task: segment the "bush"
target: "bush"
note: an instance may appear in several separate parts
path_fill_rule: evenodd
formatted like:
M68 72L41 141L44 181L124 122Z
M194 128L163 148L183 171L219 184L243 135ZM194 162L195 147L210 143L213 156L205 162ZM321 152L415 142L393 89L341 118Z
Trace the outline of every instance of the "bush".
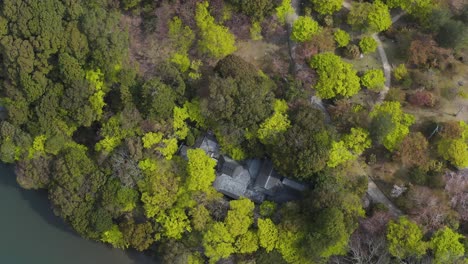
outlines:
M304 42L312 39L312 37L318 33L319 33L320 29L320 28L317 22L310 17L306 16L301 16L294 22L291 35L291 39L294 41L300 42Z
M385 101L396 101L402 103L404 103L406 98L406 93L400 89L396 88L390 88L385 98Z
M433 107L435 106L436 100L435 96L431 93L427 91L421 90L417 91L409 96L408 100L410 104L418 106Z
M359 43L359 46L362 52L363 53L365 54L373 52L376 50L378 45L376 41L371 37L363 37Z
M260 215L264 217L269 217L273 214L276 209L277 206L276 203L269 201L264 201L260 206Z
M426 185L428 179L427 175L427 171L419 167L414 167L410 169L409 174L410 181L415 184L420 185Z
M345 47L349 44L350 40L350 36L346 31L339 29L338 30L334 32L334 38L338 45L336 46L341 47Z
M352 59L356 59L359 58L360 54L361 54L358 46L354 44L351 44L346 47L346 56Z
M399 81L407 77L408 76L408 72L406 67L405 64L399 64L394 70L393 74L396 80Z
M382 89L385 83L385 77L383 71L379 69L371 69L373 70L368 70L361 78L361 84L369 89L374 90L378 90Z

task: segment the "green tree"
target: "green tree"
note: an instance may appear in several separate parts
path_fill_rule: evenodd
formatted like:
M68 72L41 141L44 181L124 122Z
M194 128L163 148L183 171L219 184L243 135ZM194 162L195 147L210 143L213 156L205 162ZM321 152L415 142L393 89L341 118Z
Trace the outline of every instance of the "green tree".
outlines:
M268 142L267 147L268 153L271 157L275 167L281 174L302 179L310 179L314 177L315 173L323 169L326 165L333 137L333 133L324 123L324 118L322 113L318 110L310 106L306 107L302 107L291 114L291 127L285 132L277 135L274 141Z
M210 4L206 1L197 4L195 19L198 26L200 30L200 38L198 44L201 51L215 58L221 58L229 54L233 53L236 49L235 42L235 38L233 34L226 27L216 24L215 20L210 14L208 8Z
M371 53L376 51L378 45L377 43L372 37L368 36L362 38L359 43L359 46L361 50L364 54Z
M367 16L370 31L379 32L389 29L392 24L392 21L389 10L387 5L378 0L373 2L372 7L370 11Z
M237 6L240 11L250 17L255 21L262 21L263 19L264 18L268 16L273 12L275 4L271 1L267 0L229 0L236 6Z
M312 39L312 37L318 33L319 33L320 29L320 27L318 23L310 17L308 16L301 16L296 20L295 20L292 28L291 39L298 42L304 42Z
M351 39L349 34L346 31L339 29L335 31L333 35L334 35L334 38L338 45L338 47L345 47L349 44L350 40Z
M310 233L306 240L308 244L308 254L315 258L328 258L333 255L341 255L345 254L349 236L346 230L343 213L338 208L326 208L317 215L311 228Z
M187 168L188 176L186 182L187 190L192 191L201 191L209 194L213 192L212 184L216 177L214 169L216 165L216 161L210 157L201 149L189 149L187 152L188 161Z
M315 10L319 13L323 15L330 15L339 10L342 8L343 0L332 0L328 1L318 0L311 0Z
M253 222L253 211L255 207L253 202L246 198L242 198L242 199L230 201L230 209L225 220L226 227L229 231L231 235L235 238L246 233Z
M324 99L328 99L340 95L347 97L355 95L360 89L359 78L356 73L351 64L342 61L339 56L327 52L314 56L310 62L311 67L315 69L319 75L319 79L315 87L319 96Z
M390 254L401 259L413 256L418 258L422 256L426 253L426 244L423 240L423 234L419 226L415 223L411 221L406 217L400 217L397 221L391 220L388 225L386 235L388 243L388 247Z
M172 114L176 99L176 94L172 88L164 83L158 78L152 78L146 82L141 88L142 104L142 112L146 114L147 118L156 119L156 120L160 118L165 119L169 118Z
M184 209L177 207L173 207L166 212L167 213L162 213L157 216L156 220L164 229L163 233L167 238L172 239L181 239L184 232L189 231L190 233L191 229L190 222L186 213Z
M390 13L387 5L379 1L375 1L372 4L367 2L357 3L353 3L352 7L348 15L347 19L347 23L357 29L364 30L368 32L379 32L387 30L392 24Z
M394 74L395 79L399 81L407 77L408 76L408 72L406 67L405 64L399 64L394 70L393 76Z
M125 241L122 233L119 229L117 225L113 225L112 228L104 232L102 236L101 241L108 243L117 248L119 248L124 249L128 247L128 245Z
M271 252L275 247L278 240L278 230L274 223L269 218L265 219L263 219L259 218L257 223L258 225L258 234L260 246L263 248L265 248L266 252Z
M284 25L285 24L288 17L289 16L295 13L295 11L291 4L291 0L282 0L281 4L276 8L276 14L280 23Z
M405 114L402 110L399 102L385 102L379 105L378 105L371 111L369 115L371 118L371 134L376 141L383 144L388 150L392 151L396 148L409 132L409 126L414 123L414 117L409 114Z
M399 7L408 13L419 19L419 20L424 22L424 20L428 18L431 13L433 8L436 4L436 1L430 0L385 0L386 4L391 8L394 8Z
M288 107L286 102L282 100L275 100L274 108L274 112L272 116L267 119L261 124L257 132L257 137L261 140L259 141L265 142L269 140L273 140L277 134L286 131L290 126L290 121L288 118L287 113Z
M178 193L180 180L177 174L176 164L171 161L162 159L157 161L147 159L140 162L139 167L144 171L144 178L138 182L138 187L141 193L141 199L146 216L149 218L153 217L172 207L177 200L177 195Z
M455 232L451 228L445 227L437 231L432 237L430 243L430 247L434 253L435 263L439 264L446 263L455 263L455 261L463 257L465 250L463 245L459 240L464 238L464 236Z
M210 263L215 263L222 258L226 258L235 252L233 244L235 240L224 223L220 222L215 222L203 235L202 243L205 250L205 255L210 259Z
M463 139L443 139L439 141L437 147L438 153L445 159L451 162L455 166L463 168L468 166L468 147L466 143Z
M143 251L149 248L152 243L154 242L153 229L151 222L135 223L132 218L130 221L124 222L119 226L122 231L123 236L125 243L131 247L136 249L139 251Z
M378 90L382 89L385 83L385 77L383 71L380 69L373 69L365 72L363 76L361 78L361 84L369 89L374 90Z
M236 248L239 253L243 254L248 253L252 253L257 251L259 246L258 237L256 233L252 231L249 230L244 234L238 237L235 243Z

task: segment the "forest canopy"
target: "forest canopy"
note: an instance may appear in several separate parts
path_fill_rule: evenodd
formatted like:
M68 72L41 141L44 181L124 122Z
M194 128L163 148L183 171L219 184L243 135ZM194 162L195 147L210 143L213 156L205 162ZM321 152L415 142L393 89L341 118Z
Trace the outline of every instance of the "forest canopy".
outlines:
M25 189L46 189L53 211L83 237L123 249L132 248L154 256L166 263L217 263L221 261L236 263L395 263L404 262L465 263L467 251L467 181L464 169L468 166L468 126L466 122L466 50L467 7L455 1L409 0L362 1L174 0L148 1L144 0L5 0L0 2L0 161L14 165L18 184ZM218 188L226 179L233 189ZM202 144L206 138L212 141L208 147ZM233 193L238 186L244 195Z

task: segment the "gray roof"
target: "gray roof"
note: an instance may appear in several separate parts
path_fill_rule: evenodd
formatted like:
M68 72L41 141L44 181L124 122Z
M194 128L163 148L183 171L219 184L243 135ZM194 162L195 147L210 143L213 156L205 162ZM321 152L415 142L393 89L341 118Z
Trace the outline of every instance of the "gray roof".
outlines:
M286 178L285 177L282 181L282 183L283 185L295 190L300 191L304 191L308 188L307 187L305 184Z
M216 140L212 134L208 133L203 136L204 137L199 137L195 143L194 147L203 149L209 156L215 159L218 159L220 155L220 148Z
M235 181L231 176L224 174L222 174L217 176L213 184L213 187L218 191L232 198L237 199L244 195L245 191L246 191L247 185L241 182Z
M281 176L274 171L273 166L271 160L265 159L263 162L260 172L257 177L255 183L255 187L263 189L268 195L273 195L276 188L281 186Z

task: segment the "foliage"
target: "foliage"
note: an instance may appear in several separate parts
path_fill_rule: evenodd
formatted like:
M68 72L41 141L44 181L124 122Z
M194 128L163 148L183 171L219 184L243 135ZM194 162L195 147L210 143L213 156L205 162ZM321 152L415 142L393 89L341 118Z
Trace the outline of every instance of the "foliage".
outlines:
M359 45L359 46L361 50L364 54L371 53L376 51L378 45L376 41L371 37L367 36L369 37L364 37L360 40Z
M337 142L333 142L332 145L329 156L329 159L326 166L333 168L350 160L354 160L360 155L368 148L371 146L371 141L369 137L369 133L365 130L361 128L351 128L351 133L344 136L342 140Z
M409 126L414 123L414 118L412 115L406 114L402 111L401 106L399 102L385 102L376 106L369 114L370 118L372 118L371 125L372 136L378 143L382 143L388 150L392 151L396 148L409 132Z
M195 19L198 26L200 30L200 38L198 42L201 51L215 58L221 58L231 53L233 53L236 49L235 42L235 38L233 34L229 32L229 29L223 26L216 24L215 20L210 14L208 10L209 4L207 1L197 4Z
M295 20L292 28L291 39L298 42L304 42L312 39L312 37L320 31L320 28L318 23L310 17L308 16L301 16L296 20Z
M258 237L256 233L252 231L247 231L246 233L237 238L235 244L237 251L238 252L243 254L248 253L252 253L258 250L259 245L258 241Z
M426 251L426 243L422 241L423 237L423 233L416 223L412 222L408 218L404 217L400 217L397 221L390 221L388 225L387 232L388 249L391 254L396 257L402 259L413 256L418 258L424 255Z
M384 86L385 82L385 77L383 71L380 69L373 69L365 72L363 76L361 78L361 84L366 87L372 90L379 90Z
M435 259L435 263L455 263L455 261L464 255L465 250L463 245L460 241L464 236L455 232L451 228L445 227L437 231L432 237L430 243L430 248L432 249Z
M399 81L407 77L408 76L408 72L406 67L405 64L399 64L394 70L393 76L394 74L395 79Z
M268 16L272 13L274 9L273 9L275 4L272 1L268 0L230 0L234 5L238 7L240 11L250 17L256 22L253 23L257 23L258 21L262 21L262 19Z
M124 240L123 234L122 233L119 229L117 225L113 225L111 229L104 232L102 238L100 239L104 242L112 244L114 247L123 249L127 247L128 247L128 245Z
M150 148L162 141L163 135L163 134L159 132L149 132L145 134L142 139L144 148Z
M170 209L169 208L168 212L159 214L156 218L156 222L160 223L164 230L163 235L170 239L182 239L182 234L186 231L190 232L191 230L190 222L185 212L182 208L174 207Z
M405 138L400 145L398 152L399 152L399 156L402 162L406 166L422 166L427 163L429 158L428 153L428 148L429 144L424 135L418 132L419 133L412 133L405 137Z
M323 53L313 57L310 63L311 67L315 69L319 75L319 79L315 87L320 97L324 99L332 98L338 95L341 95L345 97L349 97L355 94L360 90L359 79L351 64L342 61L338 56L331 53Z
M221 222L215 222L203 235L203 240L202 244L205 249L205 255L210 259L210 263L214 263L222 258L226 258L236 251L233 245L234 239L225 224Z
M274 202L269 201L265 201L260 204L260 215L264 217L270 217L275 211L277 207L277 204Z
M171 41L173 46L179 54L183 55L187 53L190 47L195 39L195 35L192 30L188 26L184 25L179 17L175 16L169 22L169 37Z
M431 0L386 0L386 4L391 8L399 7L408 13L414 16L423 22L426 18L427 19L436 3L435 1Z
M138 182L138 186L141 193L141 199L147 217L151 218L172 207L176 201L179 187L179 178L176 172L175 164L171 161L163 160L153 161L148 159L139 163L144 173L144 178Z
M437 145L437 151L442 157L450 162L454 165L458 167L463 168L468 166L468 147L465 141L461 139L442 139Z
M213 192L212 188L212 184L216 177L214 167L216 166L216 162L210 157L201 149L189 149L187 152L188 161L187 168L188 176L186 182L187 190L192 191L201 191L209 194Z
M351 25L355 28L362 29L369 32L380 32L389 29L392 24L390 13L387 5L378 0L371 3L366 2L362 3L353 3L352 7L348 15L347 19L347 23Z
M284 25L287 21L288 16L289 16L295 12L295 11L291 4L291 0L282 0L281 4L276 8L276 14L280 23Z
M269 218L265 219L258 218L258 224L257 222L258 228L258 232L259 242L261 247L265 248L266 252L270 252L275 248L278 238L278 230L274 223Z
M350 40L351 39L349 34L346 31L339 29L335 31L333 35L334 35L334 38L338 45L338 47L345 47L349 44Z
M286 131L290 126L290 122L288 118L287 113L288 107L286 102L282 100L275 100L274 108L274 112L272 116L267 119L261 124L257 132L257 136L262 142L266 142L268 140L273 140L277 134Z
M262 32L261 24L258 22L254 22L251 27L250 30L250 36L252 40L261 40L263 38L261 34Z
M413 105L419 106L430 107L434 107L436 103L436 99L434 95L431 92L419 90L409 96L408 101L410 103Z
M324 168L328 159L329 150L331 146L333 133L325 126L322 113L318 110L310 106L306 107L304 106L291 115L291 127L285 132L278 135L276 140L268 143L268 152L271 157L275 167L281 174L302 179L311 179L316 173Z
M253 217L254 203L250 200L246 198L242 198L238 200L234 200L230 201L230 209L225 220L226 226L233 238L235 238L246 233L253 222Z
M332 0L328 1L316 0L311 0L312 3L314 7L314 10L323 15L330 15L337 11L341 9L343 2L343 0Z
M153 229L151 222L146 222L137 224L132 220L120 224L120 228L124 237L125 242L131 247L136 249L139 251L147 250L152 243L154 242Z

